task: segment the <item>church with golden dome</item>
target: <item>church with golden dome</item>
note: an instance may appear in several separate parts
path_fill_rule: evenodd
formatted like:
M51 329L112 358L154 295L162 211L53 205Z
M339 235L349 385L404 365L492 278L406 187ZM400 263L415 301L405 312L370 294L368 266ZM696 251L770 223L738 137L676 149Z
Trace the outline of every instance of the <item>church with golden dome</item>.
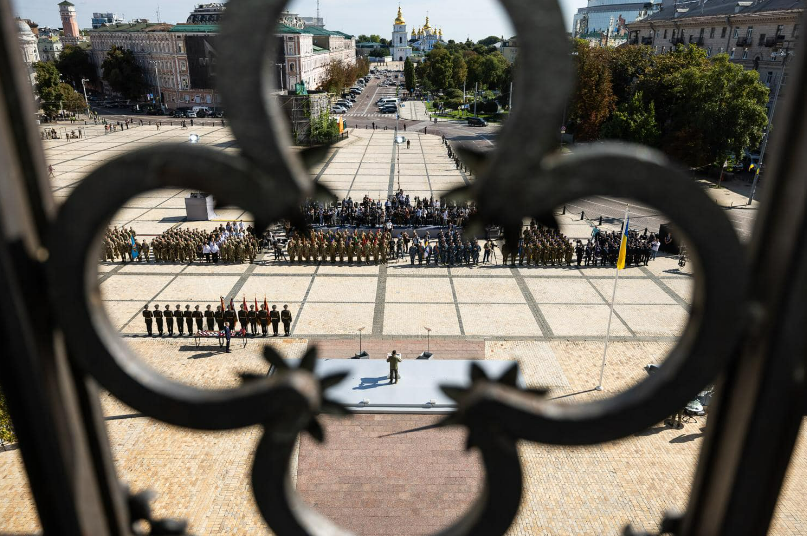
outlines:
M411 47L424 53L427 53L433 49L436 44L445 44L443 37L442 29L433 28L430 24L429 18L427 15L425 25L417 30L413 28L411 33L411 37L409 42Z
M412 55L412 49L409 45L409 41L406 27L406 23L403 17L401 8L399 5L397 16L394 22L391 44L390 51L393 61L404 61Z

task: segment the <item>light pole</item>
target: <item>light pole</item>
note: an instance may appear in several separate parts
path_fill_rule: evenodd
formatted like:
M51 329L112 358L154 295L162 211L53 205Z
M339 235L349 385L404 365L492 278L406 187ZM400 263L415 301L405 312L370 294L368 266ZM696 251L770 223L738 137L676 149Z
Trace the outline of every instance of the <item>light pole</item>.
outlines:
M280 90L282 91L284 90L283 75L283 70L284 64L282 63L277 63L276 66L278 66L280 75Z
M162 99L160 82L158 70L158 65L156 60L149 61L154 65L155 69L155 75L158 89L157 98L159 102L161 113L163 110Z
M747 205L751 205L754 198L764 157L772 126L772 121L776 104L778 99L783 80L786 63L788 58L794 53L787 48L777 54L783 58L782 66L773 101L768 114L768 121L760 152L760 157L756 169L751 189L748 200Z
M81 81L82 86L85 99L85 103L87 107L87 112L88 120L90 115L90 110L89 103L87 97L85 82L90 80L82 78Z

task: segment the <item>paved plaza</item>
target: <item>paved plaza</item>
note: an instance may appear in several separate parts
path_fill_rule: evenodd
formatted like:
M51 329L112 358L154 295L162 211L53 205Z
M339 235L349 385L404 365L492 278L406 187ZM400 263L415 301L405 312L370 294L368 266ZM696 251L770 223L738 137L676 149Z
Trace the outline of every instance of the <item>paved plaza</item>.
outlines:
M240 372L266 373L260 347L269 343L287 358L298 358L314 344L322 357L348 358L358 349L357 330L364 326L364 349L377 359L396 347L407 361L426 349L425 327L432 328L430 346L437 359L517 360L528 387L549 387L548 397L560 404L576 404L614 395L644 380L646 363L661 363L686 325L694 284L691 264L682 270L674 257L661 256L647 266L621 271L603 392L593 391L598 378L614 274L613 267L503 267L497 263L476 267L410 266L408 258L385 265L296 264L272 261L267 253L252 264L100 263L98 279L110 321L145 363L175 381L212 389L237 386ZM323 419L327 442L321 446L304 435L292 462L292 479L303 498L335 521L363 536L429 534L455 520L480 492L484 468L476 452L465 453L462 429L434 429L404 433L436 422L433 415L367 415ZM626 524L652 532L665 511L685 508L706 421L703 416L676 430L659 425L620 441L589 447L559 447L522 443L518 449L525 473L524 500L510 535L620 534ZM155 516L187 518L191 534L269 534L255 506L249 482L253 453L262 431L259 427L209 434L169 426L137 413L106 393L101 400L119 478L136 490L155 489ZM395 153L392 131L354 129L309 174L341 197L384 199L399 186L411 196L440 197L475 178L456 169L437 136L410 133L411 148ZM140 312L145 304L216 305L221 297L262 301L265 294L270 304L288 304L294 316L291 338L250 340L245 349L236 343L232 354L222 354L216 341L197 347L191 338L147 338ZM53 193L61 202L89 171L118 154L157 143L186 142L191 130L164 124L160 130L148 125L109 135L98 134L82 141L43 141L48 163L54 166ZM221 222L185 222L184 198L190 191L160 190L131 199L110 224L134 228L140 238L151 238L171 228L208 229ZM4 534L25 534L39 529L18 450L0 452L0 517ZM806 535L807 487L804 430L771 532L777 536ZM231 132L219 125L193 127L203 144L228 152L239 151ZM559 216L562 232L573 239L590 237L591 225L569 214ZM219 219L251 221L251 216L234 207L218 210Z

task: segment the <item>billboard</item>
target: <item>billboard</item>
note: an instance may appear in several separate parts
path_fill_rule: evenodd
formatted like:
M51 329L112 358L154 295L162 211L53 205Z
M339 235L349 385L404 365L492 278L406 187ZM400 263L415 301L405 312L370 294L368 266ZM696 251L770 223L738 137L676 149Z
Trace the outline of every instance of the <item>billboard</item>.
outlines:
M190 89L211 89L216 87L217 55L217 51L215 47L216 35L205 35L203 36L186 36L185 40L190 81Z

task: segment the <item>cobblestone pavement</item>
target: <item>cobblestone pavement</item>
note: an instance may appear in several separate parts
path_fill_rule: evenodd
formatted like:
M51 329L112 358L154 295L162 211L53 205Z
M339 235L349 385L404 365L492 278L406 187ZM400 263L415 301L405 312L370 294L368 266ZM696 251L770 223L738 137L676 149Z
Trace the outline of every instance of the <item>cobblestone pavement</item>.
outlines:
M661 363L684 327L694 288L691 265L679 270L675 258L662 256L647 267L625 269L620 276L603 392L596 391L614 273L613 267L412 267L403 262L386 266L284 265L261 258L255 265L99 264L99 283L111 322L147 364L176 381L214 389L235 386L240 372L264 373L268 367L260 354L261 344L273 344L286 358L300 357L309 344L318 344L322 357L348 357L358 350L357 328L365 326L363 347L376 359L395 347L408 359L426 349L425 327L431 327L431 349L439 359L517 359L528 385L550 387L549 397L559 404L576 404L612 396L644 380L646 363ZM463 438L460 430L432 430L386 437L388 433L429 424L430 417L361 415L348 420L323 419L328 438L322 447L303 436L292 474L303 497L341 524L365 536L385 534L421 535L448 524L478 493L482 469L475 453L462 454ZM622 441L590 447L563 448L529 444L518 446L525 472L524 499L511 535L618 534L628 522L638 529L655 530L665 510L685 508L706 419L697 419L678 432L658 425ZM268 532L255 507L249 482L252 454L262 432L259 428L213 433L194 432L158 423L104 394L102 405L119 477L137 490L152 488L159 494L154 504L155 515L187 518L193 534L260 534ZM412 136L412 148L401 151L400 162L391 147L392 132L379 130L358 132L332 149L325 161L309 173L341 195L383 197L399 183L410 195L440 195L473 179L449 166L438 137ZM139 313L146 303L216 304L219 296L250 299L265 294L271 303L288 303L295 317L291 339L252 340L225 356L215 342L197 348L191 339L147 339ZM54 196L62 200L88 172L105 159L138 146L187 139L188 129L146 126L79 142L45 141L47 159L55 167ZM204 228L212 224L184 222L184 190L160 190L131 199L112 223L134 227L140 236L156 235L173 226ZM0 529L4 533L31 533L39 528L18 450L0 451ZM772 533L778 536L805 535L807 454L802 438L787 479ZM228 129L200 126L201 142L229 152L237 150ZM563 232L573 238L587 238L591 224L568 214L560 217ZM221 219L250 219L242 210L227 207L219 212ZM389 451L399 454L400 463L387 462Z
M366 536L386 534L424 535L450 522L477 494L482 473L475 454L462 455L463 437L459 430L430 430L384 438L386 434L430 424L429 416L383 416L363 415L344 420L325 418L326 442L322 447L303 436L295 475L300 494L336 521ZM511 535L619 534L626 522L651 531L666 510L684 508L706 422L701 419L678 431L658 425L621 441L589 447L553 447L521 443L518 451L525 469L525 496ZM109 395L102 396L102 405L119 477L137 490L151 488L159 493L154 505L156 515L188 518L192 534L257 534L268 532L255 507L248 482L253 452L262 431L258 428L213 433L184 430L145 418ZM579 403L607 396L639 382L644 377L643 364L663 359L670 342L616 342L611 346L605 393L593 392L603 345L596 341L558 341L434 341L432 350L441 358L517 359L529 386L550 386L549 397L560 403ZM146 363L168 377L192 385L218 389L236 386L239 372L263 373L268 369L256 341L225 355L215 345L198 348L186 341L134 340L128 341ZM0 452L0 515L5 533L29 533L37 530L36 515L24 479L19 451ZM804 524L806 454L802 437L771 534L786 536L805 534ZM423 347L424 340L373 340L366 346L373 357L395 344L409 357ZM261 341L275 346L285 357L300 357L309 343L305 338ZM322 339L309 342L320 344L323 356L344 357L353 350L351 341ZM394 454L398 463L385 461Z

